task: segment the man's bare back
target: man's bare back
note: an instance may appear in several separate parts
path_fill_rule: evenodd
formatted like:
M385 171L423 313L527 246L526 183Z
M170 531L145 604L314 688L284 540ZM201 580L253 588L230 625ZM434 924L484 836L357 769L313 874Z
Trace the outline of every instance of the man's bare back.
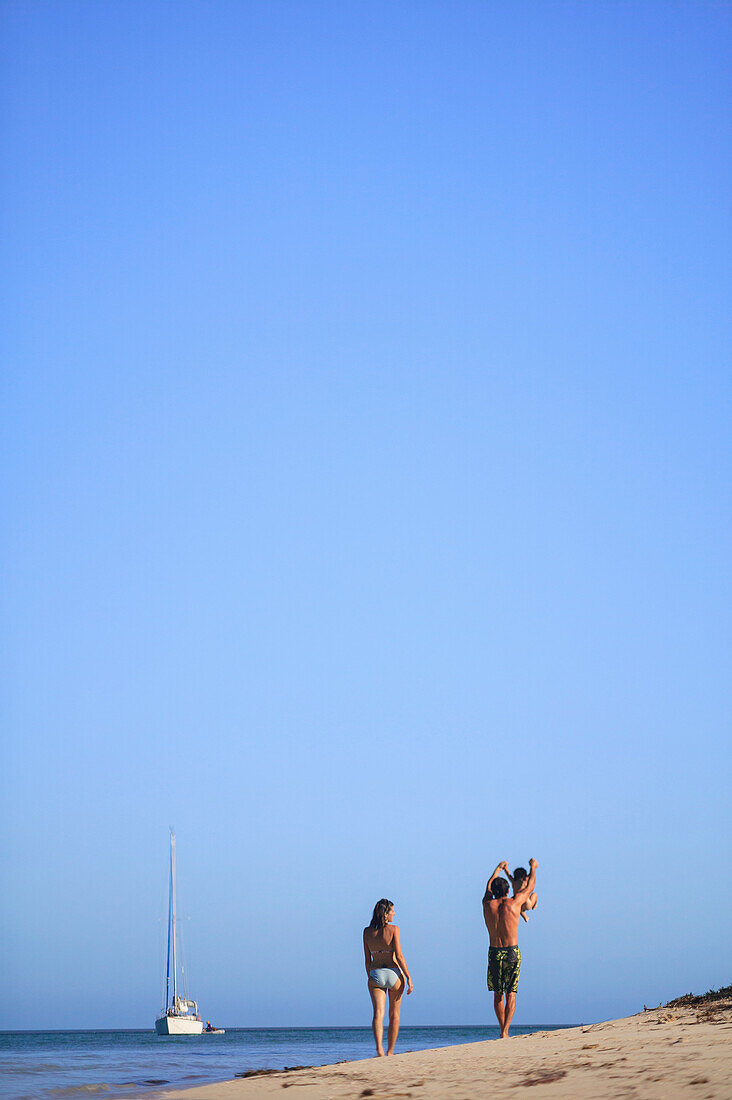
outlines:
M534 889L537 862L532 859L530 863L531 872L524 888L511 897L490 898L486 896L483 902L484 921L489 932L490 946L503 948L517 945L518 927L522 907ZM495 874L489 882L489 888L492 883Z
M490 899L484 902L484 918L489 934L491 947L507 947L517 945L518 925L521 912L521 904L515 897L505 897L498 899Z

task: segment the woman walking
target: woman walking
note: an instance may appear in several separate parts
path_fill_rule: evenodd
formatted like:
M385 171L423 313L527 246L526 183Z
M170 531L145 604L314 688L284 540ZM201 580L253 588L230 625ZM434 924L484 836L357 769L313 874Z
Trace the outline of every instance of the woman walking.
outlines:
M383 1045L383 1024L387 992L389 1000L389 1014L387 1055L393 1055L399 1029L400 1003L406 985L407 993L411 994L413 986L401 949L399 927L393 924L394 903L387 899L381 899L375 906L370 924L364 929L363 938L366 971L368 976L368 985L373 1007L372 1027L378 1056L384 1056Z

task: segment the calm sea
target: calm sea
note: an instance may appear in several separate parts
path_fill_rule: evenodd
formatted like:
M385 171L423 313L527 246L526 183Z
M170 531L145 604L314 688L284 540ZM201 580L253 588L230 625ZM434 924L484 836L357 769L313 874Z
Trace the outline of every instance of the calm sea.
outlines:
M248 1070L325 1064L374 1056L371 1028L279 1028L275 1029L227 1029L226 1034L179 1037L159 1037L152 1031L80 1031L0 1032L0 1097L10 1100L56 1100L100 1096L105 1098L154 1096L164 1087L183 1087L231 1078ZM498 1038L497 1027L406 1027L401 1028L397 1050L402 1052ZM512 1028L515 1035L551 1029L552 1024Z

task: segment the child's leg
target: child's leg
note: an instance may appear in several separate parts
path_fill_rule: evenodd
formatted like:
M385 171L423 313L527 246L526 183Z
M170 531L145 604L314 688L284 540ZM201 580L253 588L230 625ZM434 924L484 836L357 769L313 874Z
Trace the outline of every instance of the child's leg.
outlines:
M532 892L527 901L523 903L521 910L521 916L527 923L529 919L526 912L535 908L538 900L536 892Z

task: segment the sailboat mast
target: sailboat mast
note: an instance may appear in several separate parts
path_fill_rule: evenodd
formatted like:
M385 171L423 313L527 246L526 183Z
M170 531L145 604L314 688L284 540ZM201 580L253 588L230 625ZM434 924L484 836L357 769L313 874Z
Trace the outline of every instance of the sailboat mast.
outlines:
M171 829L171 845L170 862L169 885L169 902L168 925L167 952L166 986L165 991L165 1007L166 1011L170 1005L170 1000L169 996L170 990L171 939L171 922L173 899L173 858L172 835Z
M176 938L176 872L175 849L175 834L171 828L171 897L172 919L173 964L173 1006L177 1008L177 961Z

